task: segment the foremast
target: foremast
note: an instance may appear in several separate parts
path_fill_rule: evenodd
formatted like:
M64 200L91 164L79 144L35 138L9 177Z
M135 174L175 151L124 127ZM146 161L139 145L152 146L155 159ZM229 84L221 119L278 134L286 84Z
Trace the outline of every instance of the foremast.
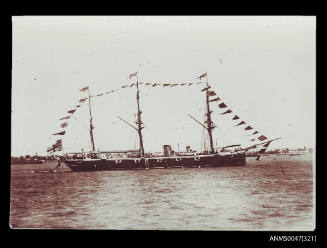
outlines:
M211 115L212 111L210 110L209 97L209 89L211 88L208 83L208 80L207 73L205 73L206 81L206 116L207 129L209 138L210 146L210 153L214 153L213 139L212 135L212 131L215 127L211 119Z
M90 123L89 121L90 127L90 136L92 147L92 151L95 151L94 139L93 132L94 127L93 125L93 121L91 107L91 99L89 87L87 87L88 93L89 107Z
M204 73L198 77L197 78L201 80L204 76L206 79L206 87L200 91L205 91L206 95L206 115L205 113L206 119L204 123L204 124L199 121L189 114L187 115L203 127L208 131L209 140L210 146L210 150L209 148L208 153L214 154L213 138L212 135L212 131L215 127L216 126L212 120L211 117L212 110L211 112L210 107L210 102L214 100L215 99L210 100L209 97L216 93L213 93L215 92L208 90L212 87L208 84L208 80L207 73Z

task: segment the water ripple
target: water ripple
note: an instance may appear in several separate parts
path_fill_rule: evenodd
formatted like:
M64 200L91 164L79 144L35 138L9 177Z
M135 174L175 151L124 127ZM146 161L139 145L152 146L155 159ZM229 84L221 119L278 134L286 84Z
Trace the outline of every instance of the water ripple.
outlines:
M62 228L85 229L132 229L209 230L313 230L313 191L312 164L310 157L295 157L272 156L263 158L259 161L249 159L247 167L196 168L120 171L79 172L69 173L69 168L61 168L55 173L31 173L40 169L45 170L45 166L51 167L53 165L12 165L11 182L11 203L10 222L13 227L26 228Z

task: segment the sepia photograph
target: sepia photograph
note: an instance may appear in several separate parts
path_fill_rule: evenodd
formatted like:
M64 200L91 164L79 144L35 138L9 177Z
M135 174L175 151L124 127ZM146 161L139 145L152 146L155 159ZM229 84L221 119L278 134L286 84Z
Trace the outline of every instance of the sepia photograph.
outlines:
M12 16L11 151L10 178L10 204L9 225L11 229L137 230L267 231L315 231L316 225L316 16L24 16Z

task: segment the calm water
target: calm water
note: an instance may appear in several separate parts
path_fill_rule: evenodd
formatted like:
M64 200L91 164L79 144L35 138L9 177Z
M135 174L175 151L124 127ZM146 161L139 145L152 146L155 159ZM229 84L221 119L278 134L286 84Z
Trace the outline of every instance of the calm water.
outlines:
M313 185L312 163L310 155L303 156L275 156L263 157L258 161L248 157L248 165L244 167L198 168L182 169L162 169L135 171L73 172L69 172L69 168L61 168L55 173L32 173L31 170L50 169L54 168L56 164L28 165L12 165L11 186L11 205L10 222L13 228L62 228L85 229L156 229L185 230L313 230L314 226Z

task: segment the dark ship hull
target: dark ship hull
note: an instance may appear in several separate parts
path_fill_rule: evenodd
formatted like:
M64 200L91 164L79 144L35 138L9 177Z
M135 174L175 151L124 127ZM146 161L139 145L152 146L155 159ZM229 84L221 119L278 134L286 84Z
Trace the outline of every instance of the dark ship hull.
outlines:
M116 170L128 170L145 169L168 168L188 168L211 167L234 166L246 166L246 158L245 154L241 154L221 155L215 154L213 155L185 156L173 157L161 157L139 158L127 158L105 159L88 159L90 160L82 159L66 160L65 162L68 167L73 171L93 171Z

